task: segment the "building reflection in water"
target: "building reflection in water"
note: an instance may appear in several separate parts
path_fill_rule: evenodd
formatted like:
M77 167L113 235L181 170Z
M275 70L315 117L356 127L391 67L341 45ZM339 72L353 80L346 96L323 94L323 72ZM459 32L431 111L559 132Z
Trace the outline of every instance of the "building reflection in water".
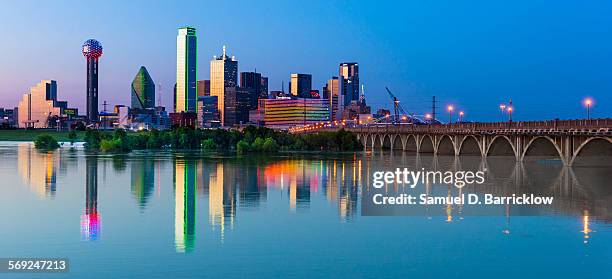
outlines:
M193 160L187 160L176 157L174 164L173 179L174 183L175 205L175 247L177 252L189 252L193 250L195 238L195 234L196 180L196 162Z
M18 155L18 171L24 183L30 187L30 189L40 197L53 197L56 193L56 187L57 171L60 161L59 151L51 152L39 152L29 143L20 143L18 146L17 157Z
M81 217L81 240L97 240L100 235L101 226L100 217L97 207L98 176L98 158L92 155L86 157L86 182L85 189L86 195L85 199L86 201L84 213Z
M148 200L154 191L155 185L155 172L154 161L145 157L131 160L131 191L136 199L138 204L141 209L145 208Z
M233 229L234 223L234 219L236 212L236 185L239 178L239 173L237 173L237 167L227 163L214 163L214 172L211 172L208 180L209 196L209 220L213 229L219 229L221 234L221 240L223 241L226 227Z

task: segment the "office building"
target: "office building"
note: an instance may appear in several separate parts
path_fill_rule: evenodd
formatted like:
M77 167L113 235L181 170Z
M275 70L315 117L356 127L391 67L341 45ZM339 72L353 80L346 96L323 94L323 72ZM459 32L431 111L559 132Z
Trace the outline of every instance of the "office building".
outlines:
M57 83L53 80L43 80L35 86L30 88L29 92L24 94L18 106L18 128L46 128L50 127L49 120L52 116L59 116L62 114L62 110L57 103Z
M268 97L268 77L263 77L262 75L261 80L261 92L259 98L260 99L267 99Z
M249 120L249 114L250 100L249 91L244 89L244 88L234 86L230 87L225 87L225 118L223 122L223 126L228 126L228 127L247 124Z
M198 99L198 126L207 128L216 127L220 127L218 104L218 96L199 96Z
M196 29L191 27L183 27L178 29L177 42L177 68L176 79L175 112L179 113L182 112L196 112L197 92L197 44Z
M263 119L265 127L280 129L286 129L297 126L301 126L329 121L329 105L327 100L321 99L297 98L282 97L275 99L260 99L260 110L263 110Z
M226 88L238 86L238 62L233 56L229 57L226 53L226 48L224 45L222 55L218 57L214 57L210 64L210 82L211 86L209 95L218 97L218 106L220 113L220 121L225 127L225 110L226 106L225 104L226 100L225 93Z
M102 55L102 45L96 39L89 39L82 45L82 52L87 61L87 101L86 108L88 121L97 122L98 120L98 102L99 92L98 87L99 59Z
M210 96L210 80L200 80L198 81L197 90L197 94L198 98L201 97L206 96Z
M262 92L262 77L260 73L252 72L241 72L240 75L240 87L248 91L250 108L248 109L256 109L258 105L258 100Z
M344 95L342 95L340 81L338 77L332 77L323 88L323 99L327 100L330 107L330 120L341 120L342 116L342 112L344 109Z
M291 95L300 98L311 98L310 94L312 89L312 76L309 74L299 74L295 73L291 75L290 90Z
M344 101L343 105L345 106L351 103L351 101L357 101L359 98L359 70L358 63L351 62L347 63L341 63L339 67L339 75L341 83L341 92L344 97Z
M131 87L131 109L146 109L155 107L155 84L145 67L141 66L138 72L134 78Z

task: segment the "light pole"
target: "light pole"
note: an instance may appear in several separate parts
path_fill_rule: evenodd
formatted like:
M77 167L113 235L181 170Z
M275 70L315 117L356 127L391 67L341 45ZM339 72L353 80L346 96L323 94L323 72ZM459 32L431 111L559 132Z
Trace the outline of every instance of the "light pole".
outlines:
M512 122L512 118L513 106L512 108L511 106L507 108L509 116L509 121L510 123Z
M500 104L499 109L500 107L501 115L501 121L504 122L504 111L506 107L506 105L504 104Z
M461 111L459 113L459 123L462 123L462 120L464 113L465 112Z
M449 113L449 124L452 124L452 114L454 107L452 105L448 105L447 109Z
M586 98L584 102L585 105L587 110L587 119L590 120L590 109L593 103L592 99L590 98Z

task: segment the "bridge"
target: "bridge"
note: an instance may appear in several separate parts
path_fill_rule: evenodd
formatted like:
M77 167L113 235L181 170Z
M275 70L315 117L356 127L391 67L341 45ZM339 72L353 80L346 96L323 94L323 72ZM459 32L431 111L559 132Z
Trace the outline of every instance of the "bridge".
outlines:
M324 123L293 129L293 133L308 133L324 131L335 131L343 128L356 134L358 139L363 145L365 150L400 150L405 152L426 153L437 155L452 155L456 156L473 155L485 157L492 156L514 156L517 161L522 161L527 157L554 157L560 159L564 165L573 166L579 156L588 156L592 158L599 158L600 163L612 163L612 118L604 119L535 121L521 122L475 123L462 123L438 125L383 124L358 126L334 125L330 123Z

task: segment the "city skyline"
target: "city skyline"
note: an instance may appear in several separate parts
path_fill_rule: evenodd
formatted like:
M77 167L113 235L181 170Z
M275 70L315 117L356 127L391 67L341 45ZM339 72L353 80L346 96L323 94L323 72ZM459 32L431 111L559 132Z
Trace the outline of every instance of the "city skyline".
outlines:
M497 121L499 103L513 99L516 109L513 118L517 120L587 117L581 100L588 96L595 98L590 117L606 117L612 108L612 98L608 92L612 91L612 43L609 38L611 21L606 15L612 8L609 3L560 4L557 13L540 17L545 5L516 3L499 12L500 5L482 2L478 9L469 10L456 3L434 6L430 4L397 4L406 16L397 18L399 11L391 11L367 2L357 2L348 7L339 3L333 4L322 15L314 12L324 3L313 3L291 17L282 13L274 20L252 23L246 11L285 10L291 3L266 2L260 7L246 1L237 5L238 20L232 24L218 24L230 15L228 3L197 3L196 9L180 15L179 9L162 3L145 8L153 15L134 14L138 3L124 4L116 22L104 21L118 4L101 5L99 15L79 27L71 27L80 17L65 16L71 20L56 21L45 27L14 16L24 9L32 17L44 11L46 4L33 7L27 3L12 3L0 14L7 26L2 37L18 37L0 48L3 53L10 53L0 67L0 107L14 107L23 93L33 84L41 80L57 80L59 94L73 105L85 112L85 83L82 72L85 63L75 48L86 39L96 38L105 45L105 57L99 61L103 70L100 74L100 103L107 101L111 104L129 104L129 85L135 72L142 64L150 71L152 78L162 85L162 106L172 108L172 89L175 78L175 37L177 28L186 25L194 26L204 39L198 47L198 81L210 77L207 57L214 55L222 45L227 44L235 55L241 58L241 71L258 71L269 78L269 91L280 90L280 85L284 80L286 92L291 73L312 73L312 89L321 90L326 81L337 74L337 65L352 60L360 64L360 83L365 85L366 97L373 110L382 107L391 108L391 103L383 88L389 86L409 111L421 114L429 110L432 95L438 96L440 113L448 103L465 112L464 120ZM59 2L56 9L60 15L71 15L84 8L81 4ZM341 20L350 20L343 27L346 33L355 36L329 36L328 31ZM139 34L123 31L116 25L133 23L140 20L144 23ZM239 30L247 26L248 21L260 30L251 35ZM280 27L285 34L296 27L301 33L278 36L274 30ZM40 31L15 34L24 25ZM216 15L199 7L217 7L220 12ZM322 20L307 21L313 14ZM488 9L495 9L494 17L486 13ZM332 19L323 19L324 15L333 15ZM39 63L44 56L48 63ZM447 17L442 23L435 20ZM554 102L542 102L554 98Z

